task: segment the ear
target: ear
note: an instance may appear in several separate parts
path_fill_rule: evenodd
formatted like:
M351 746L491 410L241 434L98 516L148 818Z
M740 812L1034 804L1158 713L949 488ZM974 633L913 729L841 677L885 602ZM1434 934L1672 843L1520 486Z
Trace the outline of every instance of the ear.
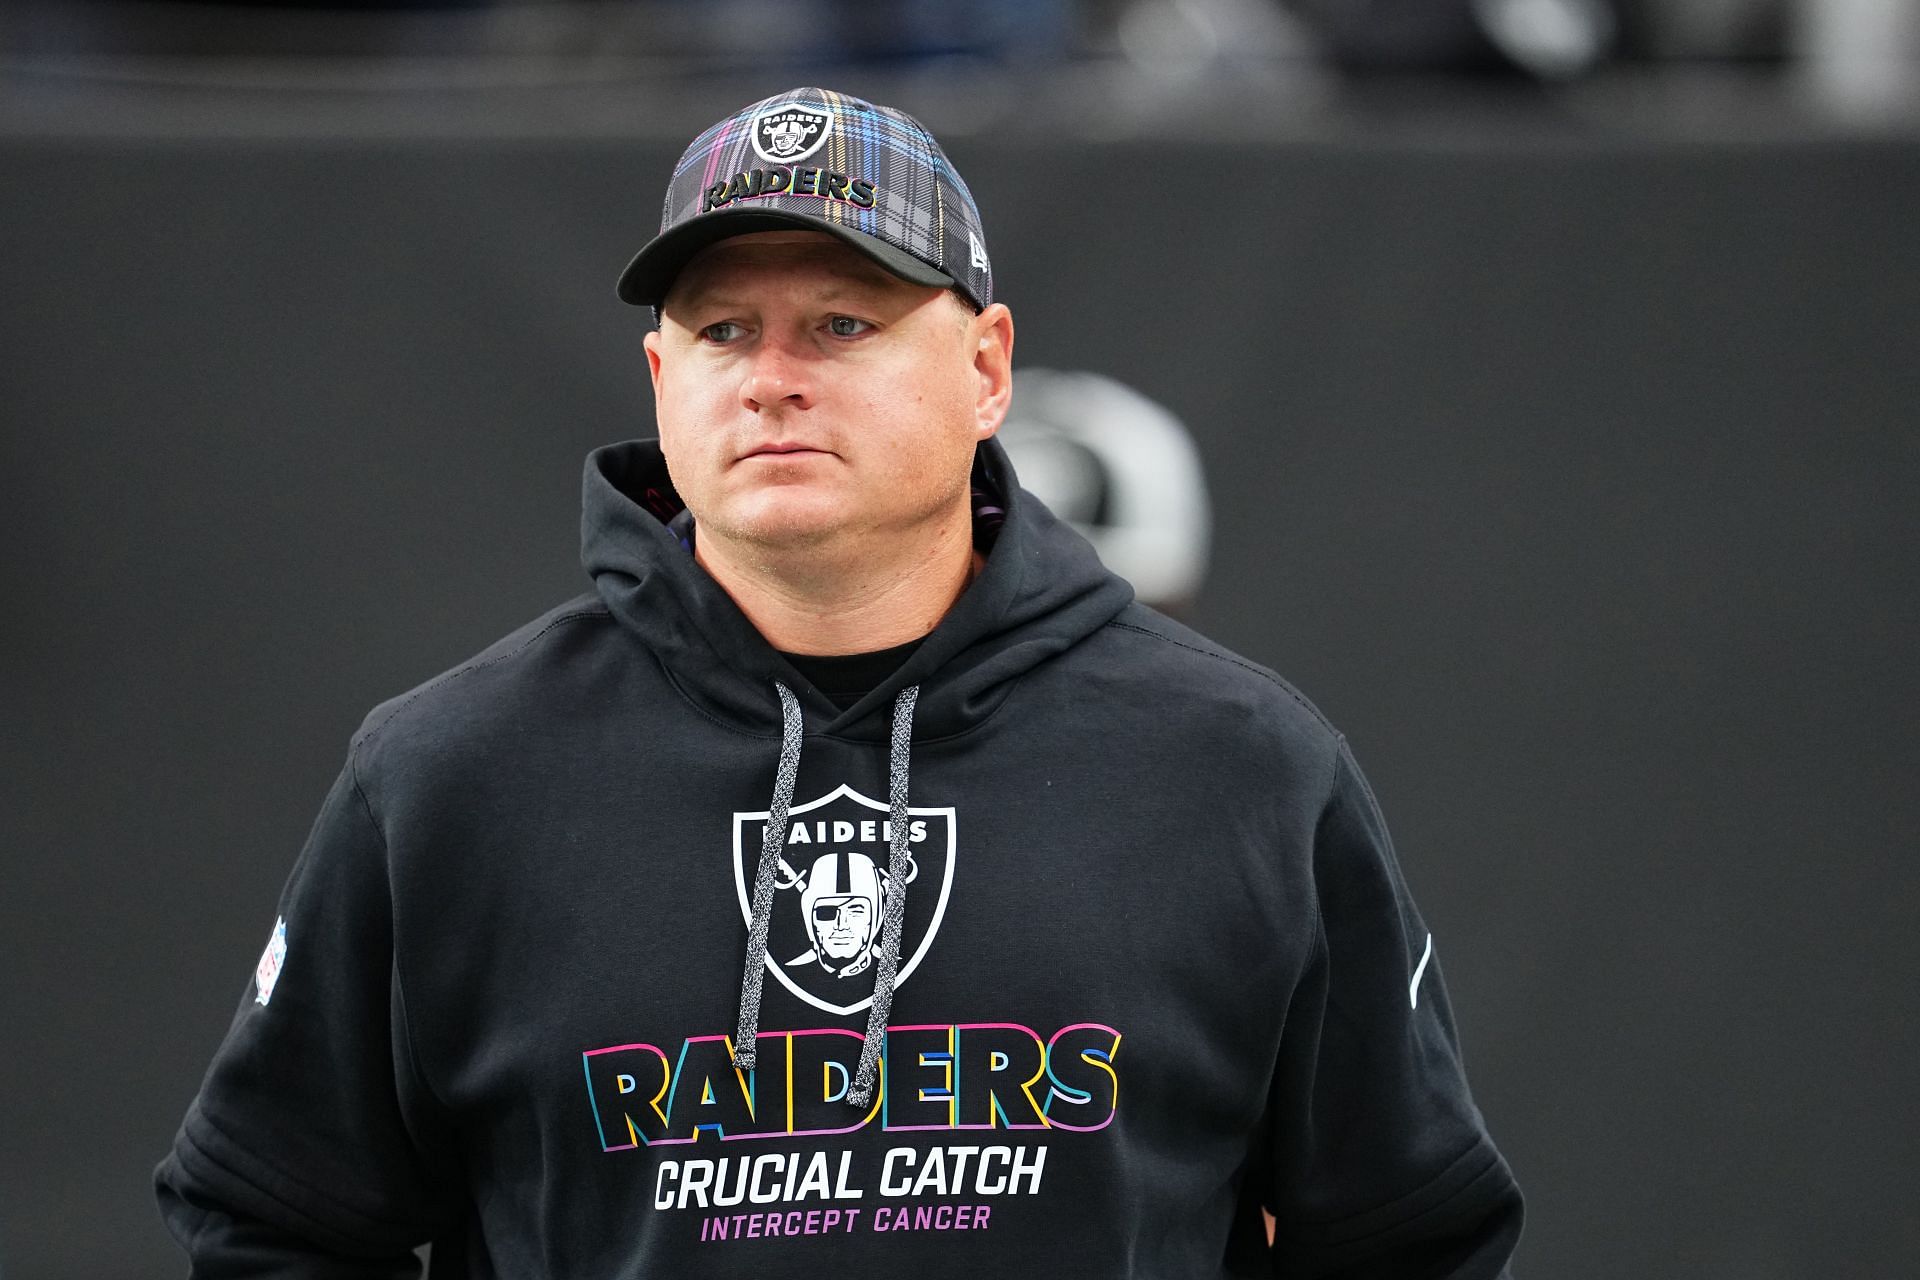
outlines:
M661 335L658 329L648 330L643 340L643 345L648 361L651 381L657 404L660 392L661 376Z
M998 430L1010 406L1012 375L1011 361L1014 339L1014 327L1010 311L1004 304L994 303L972 318L967 327L967 340L977 382L976 413L976 440L985 440Z

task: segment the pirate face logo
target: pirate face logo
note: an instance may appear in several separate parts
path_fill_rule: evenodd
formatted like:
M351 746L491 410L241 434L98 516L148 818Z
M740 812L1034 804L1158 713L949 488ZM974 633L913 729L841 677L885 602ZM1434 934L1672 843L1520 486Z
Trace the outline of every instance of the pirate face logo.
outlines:
M805 874L793 877L790 865L781 869L789 873L786 886L777 875L776 888L799 888L802 915L812 946L807 952L787 962L789 968L816 962L839 980L867 971L874 957L892 877L867 854L852 850L820 855ZM909 860L908 884L914 879L918 865Z
M750 135L753 148L762 159L777 164L789 164L810 156L824 144L831 130L832 116L827 111L790 104L782 104L764 109L754 119Z
M953 876L955 823L953 808L910 808L905 871L897 883L889 871L891 827L887 807L843 785L825 797L791 809L786 846L776 865L774 901L769 929L767 967L783 986L809 1004L832 1013L849 1014L871 1005L872 969L883 948L883 922L890 899L907 889L895 988L904 985L925 954L944 916ZM756 872L769 813L734 813L734 879L743 918L751 923L750 884Z

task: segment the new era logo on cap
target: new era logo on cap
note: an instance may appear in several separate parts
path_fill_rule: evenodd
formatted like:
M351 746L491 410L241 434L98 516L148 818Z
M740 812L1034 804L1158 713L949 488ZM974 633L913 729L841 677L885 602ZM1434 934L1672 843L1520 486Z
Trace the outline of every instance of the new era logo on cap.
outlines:
M670 182L658 233L629 264L618 283L623 301L660 306L681 268L705 246L730 236L787 228L815 229L835 235L905 280L956 289L980 309L992 302L991 270L977 208L969 190L931 134L907 114L826 89L800 88L750 105L699 134L681 157Z

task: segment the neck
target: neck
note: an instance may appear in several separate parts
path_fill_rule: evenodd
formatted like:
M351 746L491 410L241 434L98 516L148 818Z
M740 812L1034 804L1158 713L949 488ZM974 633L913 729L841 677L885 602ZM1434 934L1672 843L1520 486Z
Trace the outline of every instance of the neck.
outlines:
M976 572L978 558L972 549L970 511L964 510L920 540L897 539L884 546L773 548L712 537L703 525L696 540L695 559L723 589L771 646L786 653L820 656L873 652L909 643L928 635L956 602Z

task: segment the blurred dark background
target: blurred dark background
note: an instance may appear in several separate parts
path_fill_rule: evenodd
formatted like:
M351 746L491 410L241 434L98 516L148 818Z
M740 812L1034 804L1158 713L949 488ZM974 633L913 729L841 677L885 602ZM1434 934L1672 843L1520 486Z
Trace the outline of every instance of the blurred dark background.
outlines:
M1021 365L1110 374L1186 421L1213 490L1212 570L1188 612L1201 629L1293 678L1346 730L1374 779L1446 963L1478 1098L1532 1198L1523 1276L1854 1277L1910 1274L1920 1243L1914 1199L1920 960L1915 646L1920 157L1915 5L1894 0L1169 0L937 3L8 3L0 8L0 770L0 1272L8 1279L179 1275L146 1185L248 978L283 878L360 715L586 585L575 559L579 459L595 443L651 432L640 314L613 299L613 275L653 229L668 168L691 133L750 99L818 82L915 111L940 135L982 204Z

